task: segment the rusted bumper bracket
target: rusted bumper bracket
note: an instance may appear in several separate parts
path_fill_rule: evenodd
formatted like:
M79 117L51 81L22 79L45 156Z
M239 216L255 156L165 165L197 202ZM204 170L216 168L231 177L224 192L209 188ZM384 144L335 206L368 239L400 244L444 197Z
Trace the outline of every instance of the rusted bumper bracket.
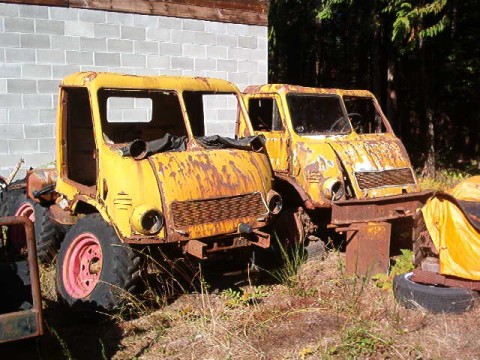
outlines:
M411 280L415 282L420 283L432 285L439 285L448 287L463 288L478 291L480 291L480 281L476 281L447 276L443 275L433 272L429 271L425 271L417 268L413 272L412 278Z
M348 274L354 274L370 276L379 273L384 273L388 271L390 259L391 231L392 225L389 221L397 219L412 217L415 213L427 200L433 194L432 190L422 192L381 198L341 201L332 204L332 218L331 223L337 232L346 232L347 236L346 261L346 270Z

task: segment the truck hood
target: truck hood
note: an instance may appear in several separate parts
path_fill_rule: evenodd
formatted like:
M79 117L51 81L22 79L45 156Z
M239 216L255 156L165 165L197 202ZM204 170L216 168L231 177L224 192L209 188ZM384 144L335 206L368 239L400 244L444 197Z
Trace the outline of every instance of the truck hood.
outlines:
M334 151L337 157L341 162L343 167L347 173L358 198L396 195L406 192L418 191L416 181L409 158L403 145L399 139L390 134L369 134L367 135L359 135L342 139L337 138L333 141L327 140L328 144Z
M272 177L270 165L266 154L234 149L225 149L215 150L199 149L199 150L159 153L149 157L150 163L157 177L163 201L167 222L170 218L170 228L177 230L181 228L190 234L191 238L200 237L204 234L214 235L236 231L239 219L243 222L249 222L253 226L260 213L268 213L268 209L264 206L267 192L271 189ZM258 210L255 216L251 216L252 211L230 208L235 206L240 207L256 206ZM204 216L210 220L209 224L216 224L208 229L205 221L198 220L198 216ZM218 213L214 220L211 214L207 216L205 212ZM235 221L230 221L229 213L234 214ZM192 220L186 220L185 216L193 216ZM245 213L249 213L250 218L245 218ZM197 223L197 226L189 226L193 223Z

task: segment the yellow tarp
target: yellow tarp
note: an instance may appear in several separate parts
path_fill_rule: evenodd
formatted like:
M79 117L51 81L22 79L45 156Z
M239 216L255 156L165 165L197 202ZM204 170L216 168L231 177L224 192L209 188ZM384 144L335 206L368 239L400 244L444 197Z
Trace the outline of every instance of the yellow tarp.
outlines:
M449 275L472 280L480 280L480 232L472 225L459 207L453 202L440 196L433 196L422 209L426 225L433 242L439 254L440 264L440 273L444 275ZM459 200L472 201L480 203L480 176L476 176L463 181L446 193Z

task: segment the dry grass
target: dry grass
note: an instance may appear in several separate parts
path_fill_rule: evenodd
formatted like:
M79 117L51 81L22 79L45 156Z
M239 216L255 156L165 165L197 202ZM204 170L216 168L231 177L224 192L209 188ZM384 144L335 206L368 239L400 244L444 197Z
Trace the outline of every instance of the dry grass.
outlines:
M312 259L302 265L293 286L278 284L260 285L262 278L245 277L245 286L239 289L222 291L207 291L208 285L202 283L198 291L183 294L170 304L144 311L133 319L105 318L99 322L68 320L68 309L57 307L52 289L53 268L42 268L42 276L47 309L46 320L58 335L40 341L44 343L40 354L44 358L65 358L66 351L58 344L61 340L73 358L156 359L348 359L360 358L423 359L472 359L480 357L480 330L478 326L480 312L478 308L465 315L433 315L420 311L406 310L395 303L391 292L378 288L373 281L365 281L344 274L343 255L336 252L328 252L324 260ZM93 353L85 351L90 347Z

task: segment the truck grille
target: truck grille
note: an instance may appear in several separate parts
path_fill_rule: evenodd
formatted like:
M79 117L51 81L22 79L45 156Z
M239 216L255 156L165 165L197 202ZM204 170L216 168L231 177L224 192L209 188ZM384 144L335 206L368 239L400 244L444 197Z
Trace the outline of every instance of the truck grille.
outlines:
M415 180L412 173L411 169L407 168L402 169L397 169L380 171L364 172L356 172L355 175L360 189L368 189L387 186L397 186L411 184L415 184Z
M172 210L175 227L185 227L208 223L214 223L232 219L236 219L263 215L268 211L260 193L248 194L230 197L201 200L180 202L174 202L172 205Z

